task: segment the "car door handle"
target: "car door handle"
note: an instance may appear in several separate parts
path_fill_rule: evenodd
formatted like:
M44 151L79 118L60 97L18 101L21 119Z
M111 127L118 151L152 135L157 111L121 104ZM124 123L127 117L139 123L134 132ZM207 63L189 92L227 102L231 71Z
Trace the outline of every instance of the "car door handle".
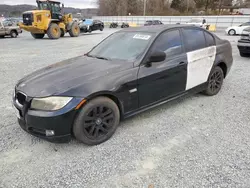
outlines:
M184 62L180 62L179 65L184 65L186 63Z

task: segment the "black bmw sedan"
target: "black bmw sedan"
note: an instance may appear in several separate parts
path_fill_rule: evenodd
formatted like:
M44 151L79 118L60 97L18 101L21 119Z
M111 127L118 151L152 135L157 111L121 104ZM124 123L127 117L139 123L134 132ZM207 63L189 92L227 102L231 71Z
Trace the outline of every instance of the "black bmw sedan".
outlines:
M66 60L41 69L22 79L16 84L13 101L17 114L19 124L24 130L33 135L54 142L68 142L73 135L77 140L89 145L97 145L109 139L115 132L121 120L184 95L202 92L209 96L216 95L221 89L224 79L229 72L233 61L231 44L227 41L219 38L204 29L192 26L175 25L169 26L162 26L134 28L119 31L109 36L85 55Z

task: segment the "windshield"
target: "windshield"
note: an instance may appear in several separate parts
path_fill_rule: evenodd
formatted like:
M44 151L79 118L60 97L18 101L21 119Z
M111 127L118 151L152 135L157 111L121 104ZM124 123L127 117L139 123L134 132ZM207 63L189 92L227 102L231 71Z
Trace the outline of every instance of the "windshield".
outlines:
M87 19L82 23L86 25L91 25L93 22L93 20Z
M49 6L48 6L47 2L39 2L38 5L39 10L50 10Z
M59 3L51 3L52 12L56 13L60 13L61 10L60 5Z
M153 37L151 33L126 32L120 32L112 35L106 39L102 42L89 53L88 55L94 57L101 57L107 59L116 59L128 61L133 61L140 57L145 51Z

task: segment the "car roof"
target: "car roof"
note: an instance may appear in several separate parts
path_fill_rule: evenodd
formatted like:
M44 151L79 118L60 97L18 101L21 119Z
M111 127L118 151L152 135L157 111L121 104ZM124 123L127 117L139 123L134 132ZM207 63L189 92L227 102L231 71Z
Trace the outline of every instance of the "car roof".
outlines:
M173 24L171 25L161 25L149 26L135 27L131 27L120 31L123 32L147 32L156 33L160 33L164 31L169 29L180 28L191 27L196 28L200 28L198 27L187 25L183 25L179 24L173 25Z

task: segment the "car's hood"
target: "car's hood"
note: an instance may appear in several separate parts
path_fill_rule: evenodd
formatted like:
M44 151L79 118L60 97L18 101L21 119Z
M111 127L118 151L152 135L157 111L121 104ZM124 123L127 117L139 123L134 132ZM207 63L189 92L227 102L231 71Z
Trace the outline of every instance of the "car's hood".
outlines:
M133 63L124 62L118 61L110 61L98 59L93 58L84 56L81 56L74 58L57 63L44 68L33 73L27 76L20 80L16 86L16 90L21 91L31 97L44 97L54 95L59 95L63 93L80 85L84 85L84 83L94 82L98 82L99 79L104 79L109 76L116 73L133 67Z

